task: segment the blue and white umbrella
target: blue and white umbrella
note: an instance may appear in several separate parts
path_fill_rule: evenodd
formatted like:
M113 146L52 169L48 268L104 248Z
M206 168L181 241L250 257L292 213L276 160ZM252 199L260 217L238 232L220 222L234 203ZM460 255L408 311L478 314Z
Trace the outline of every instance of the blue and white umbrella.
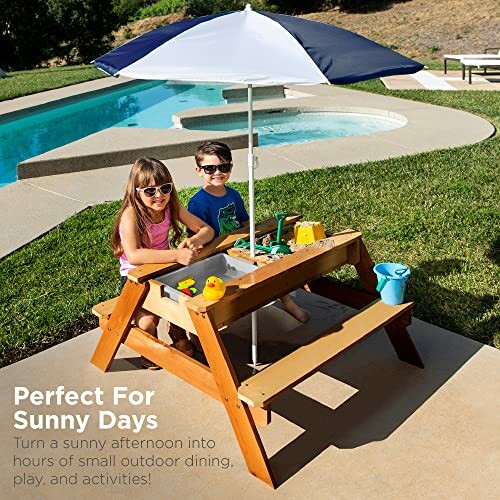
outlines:
M113 76L121 75L133 78L258 84L262 85L285 84L314 84L323 83L346 84L383 76L414 73L422 69L422 65L372 41L349 31L331 25L290 16L252 10L248 4L243 11L222 13L178 22L152 31L133 40L95 60L96 67Z
M145 34L94 60L95 66L110 75L142 79L241 83L248 84L248 135L249 147L248 158L250 225L250 247L253 255L255 243L253 129L252 106L252 85L299 84L318 84L323 83L346 84L389 75L410 74L420 71L423 65L354 33L331 25L290 16L253 10L249 4L242 11L221 13L177 22ZM253 341L252 358L256 363L256 341Z

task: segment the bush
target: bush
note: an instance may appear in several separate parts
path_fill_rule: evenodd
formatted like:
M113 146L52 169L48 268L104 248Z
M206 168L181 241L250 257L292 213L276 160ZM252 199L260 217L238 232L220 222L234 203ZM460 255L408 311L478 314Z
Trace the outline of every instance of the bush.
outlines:
M374 12L388 9L395 3L403 3L412 0L338 0L336 2L342 11L350 12L355 13L361 13Z
M340 0L312 0L305 2L302 0L254 0L251 3L253 9L288 14L301 14L325 9L332 8L338 4ZM218 12L242 10L248 2L248 0L186 0L186 10L188 15L195 17L213 14Z
M337 1L319 0L311 0L307 2L300 0L271 0L265 3L270 4L266 10L268 10L272 6L277 11L285 14L296 15L304 13L315 12L327 8L333 8L338 3Z
M134 38L134 34L132 30L129 26L127 26L124 28L123 35L124 39L127 40Z
M117 17L119 24L123 25L128 23L129 19L131 19L136 13L143 5L143 0L113 0L113 11Z
M160 1L142 8L133 16L134 20L145 19L151 17L162 16L174 13L179 11L184 8L185 3L184 0L160 0Z
M243 10L248 1L249 0L186 0L186 14L193 17L196 17L208 15L220 12ZM264 0L254 0L252 3L252 8L256 10L276 10L276 8L269 4Z
M118 18L118 23L122 25L126 24L136 16L138 11L142 8L147 6L154 2L154 0L113 0L113 5L112 9L114 13Z

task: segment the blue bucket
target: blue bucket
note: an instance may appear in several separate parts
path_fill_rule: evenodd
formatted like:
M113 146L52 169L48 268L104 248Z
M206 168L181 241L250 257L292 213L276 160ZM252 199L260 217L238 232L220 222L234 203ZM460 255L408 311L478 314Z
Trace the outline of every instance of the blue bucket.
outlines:
M403 303L407 280L411 273L409 268L400 263L381 263L376 265L375 265L373 269L377 276L378 282L376 289L380 294L383 302L390 305L397 305Z

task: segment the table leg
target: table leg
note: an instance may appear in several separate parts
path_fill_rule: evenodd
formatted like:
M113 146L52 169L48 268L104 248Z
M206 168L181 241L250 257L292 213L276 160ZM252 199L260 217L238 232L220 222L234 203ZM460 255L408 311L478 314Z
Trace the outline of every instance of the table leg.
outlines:
M360 240L359 245L359 261L354 265L364 289L371 293L378 295L376 291L377 279L374 270L373 272L374 263L369 254L362 240Z
M462 80L465 80L465 65L463 64L461 64L461 68Z
M444 74L447 74L447 60L448 59L444 58Z
M386 325L385 329L399 359L403 361L421 368L425 368L422 360L411 337L408 332L406 326L410 323L411 317L409 314L407 319L400 318Z
M135 312L142 302L149 288L149 284L145 283L136 283L129 280L128 279L109 319L106 324L98 344L91 359L91 363L105 372L108 370L121 343L123 342L131 328L131 322Z
M210 313L199 313L189 310L194 325L202 345L206 357L211 369L237 439L247 466L250 473L257 477L274 489L277 485L265 451L248 406L239 400L237 390L240 385L215 323Z

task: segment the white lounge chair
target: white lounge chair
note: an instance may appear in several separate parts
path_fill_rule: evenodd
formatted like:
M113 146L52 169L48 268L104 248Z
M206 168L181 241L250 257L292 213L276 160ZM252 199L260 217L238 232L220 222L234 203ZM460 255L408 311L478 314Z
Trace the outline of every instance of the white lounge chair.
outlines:
M478 54L447 54L443 55L444 63L444 74L447 74L447 60L453 60L460 61L464 59L496 59L500 58L500 47L489 47L484 50L484 53ZM464 67L462 65L462 79L465 79Z
M460 62L462 66L462 79L465 79L465 69L468 68L468 80L471 85L471 76L472 68L481 68L485 71L487 67L488 68L500 69L500 56L496 55L496 59L486 58L469 58L461 59Z

